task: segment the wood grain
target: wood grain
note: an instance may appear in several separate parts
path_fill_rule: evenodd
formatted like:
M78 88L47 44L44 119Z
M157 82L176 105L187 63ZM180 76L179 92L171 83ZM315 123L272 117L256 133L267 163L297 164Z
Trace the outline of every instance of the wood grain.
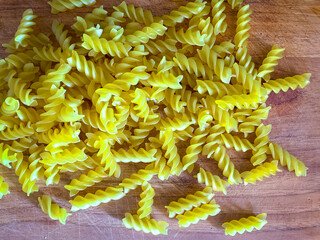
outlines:
M294 173L285 171L256 185L244 186L233 186L228 189L228 195L216 194L216 200L221 206L221 213L186 229L178 227L177 221L168 219L164 206L170 202L202 188L192 176L185 174L179 177L173 177L164 182L155 179L151 180L156 190L155 207L152 215L155 219L169 221L169 236L152 236L126 229L122 225L121 220L127 211L134 213L138 208L139 190L132 192L124 199L74 213L65 226L49 219L38 206L37 197L44 193L53 196L54 200L65 207L70 208L68 193L62 186L70 182L71 175L65 175L59 185L47 187L43 184L40 185L40 191L27 198L23 192L14 171L0 166L0 173L9 184L11 193L0 201L0 239L112 239L226 239L221 224L226 221L264 212L268 213L268 223L262 230L235 237L232 239L261 239L265 240L284 239L320 239L320 162L318 158L320 154L320 112L319 108L320 76L320 12L318 0L247 0L253 10L251 36L249 42L250 52L258 66L274 43L286 48L285 57L281 60L272 78L289 76L306 72L312 72L311 84L304 89L271 95L267 103L272 107L267 123L273 125L271 140L282 145L288 151L305 162L309 169L307 177L295 177ZM13 37L23 12L26 8L33 8L35 13L41 17L37 20L40 31L48 31L53 19L57 18L69 25L77 15L83 15L92 8L78 9L53 17L45 0L0 0L0 42L4 43ZM164 14L186 3L186 1L174 2L167 0L127 0L127 2L149 9L156 15ZM251 168L248 154L232 154L232 158L240 172ZM228 20L230 26L225 37L231 39L235 30L236 13L228 8ZM87 191L92 191L110 186L115 186L120 180L112 179L98 184ZM202 159L199 164L218 174L217 165L210 159ZM122 165L124 178L137 170L140 166ZM102 4L109 10L121 1L114 0L98 1L97 7ZM0 48L0 57L5 57L4 49Z

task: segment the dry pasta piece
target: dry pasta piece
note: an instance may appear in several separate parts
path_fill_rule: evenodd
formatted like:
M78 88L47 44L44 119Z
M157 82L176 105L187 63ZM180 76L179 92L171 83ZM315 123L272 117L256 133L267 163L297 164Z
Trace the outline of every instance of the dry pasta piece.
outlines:
M43 195L42 198L38 197L39 204L41 208L44 213L48 214L49 217L54 220L58 220L61 222L59 223L65 224L66 222L67 217L72 214L66 212L68 211L64 208L60 208L58 204L52 203L52 199L48 196L47 195Z
M216 204L215 200L213 200L209 202L211 203L202 204L202 205L184 213L185 214L181 214L176 217L179 221L179 227L187 227L191 225L192 224L196 224L201 220L206 220L209 216L213 216L217 215L220 211L220 205Z
M263 213L256 216L251 216L247 218L242 218L239 220L233 220L229 222L226 222L221 226L225 228L225 235L228 235L233 236L237 233L242 234L246 231L251 232L255 229L260 230L266 223L267 225L267 219L266 221L267 213Z
M124 218L123 221L123 225L127 228L131 229L132 228L136 230L137 231L142 231L146 233L152 233L153 235L157 235L162 234L167 235L167 231L168 223L167 223L163 221L158 221L158 222L154 219L144 218L140 219L138 215L131 215L130 213L126 213Z

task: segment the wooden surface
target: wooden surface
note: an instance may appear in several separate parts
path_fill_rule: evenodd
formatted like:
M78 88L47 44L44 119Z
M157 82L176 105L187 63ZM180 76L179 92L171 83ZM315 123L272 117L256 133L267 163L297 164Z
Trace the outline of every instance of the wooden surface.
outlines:
M11 194L0 200L0 239L148 239L226 239L221 224L226 221L264 212L268 214L268 223L262 230L235 237L232 239L260 239L264 240L287 239L320 239L320 159L320 124L319 98L320 86L320 2L316 0L247 0L253 11L251 26L250 52L259 66L273 44L286 48L285 55L272 77L283 77L308 72L312 72L311 84L304 89L271 96L267 103L272 107L267 123L273 125L271 136L271 140L282 145L288 151L305 162L309 169L307 177L295 177L294 173L285 171L256 185L229 187L227 196L217 193L215 198L222 210L220 214L187 228L179 228L176 219L168 220L164 206L171 201L204 188L191 175L183 174L179 177L174 177L164 182L155 179L151 180L156 191L155 204L152 215L155 219L168 221L170 225L168 236L154 236L125 229L122 225L121 220L127 211L134 213L138 209L139 191L133 191L125 198L75 213L69 218L66 225L50 220L47 215L43 214L38 206L37 197L44 193L53 196L54 200L65 207L70 208L68 192L61 186L70 182L71 175L63 176L61 184L48 187L40 184L40 191L27 198L20 185L13 171L0 166L0 173L10 185ZM67 23L71 23L76 15L83 15L92 8L79 9L52 17L46 0L0 0L0 43L6 42L14 35L23 11L28 8L33 8L35 13L41 17L37 21L41 30L46 31L55 17ZM163 14L187 2L174 2L167 0L127 0L127 2L152 10L155 15ZM251 168L248 160L249 154L232 154L232 158L240 172ZM229 38L234 34L236 17L235 12L228 10L228 22L232 23L225 38ZM88 190L105 189L106 186L115 186L120 180L112 179L96 185ZM200 161L200 165L218 173L217 164L209 159ZM140 167L126 165L123 169L123 177L127 177ZM108 9L121 2L106 0L102 3ZM5 57L4 49L0 48L0 56ZM98 7L103 1L98 1Z

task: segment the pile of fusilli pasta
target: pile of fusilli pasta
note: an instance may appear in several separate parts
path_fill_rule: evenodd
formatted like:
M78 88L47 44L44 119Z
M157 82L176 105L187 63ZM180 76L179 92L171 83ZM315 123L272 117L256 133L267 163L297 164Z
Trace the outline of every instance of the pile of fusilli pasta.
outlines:
M253 184L279 172L278 163L299 176L305 176L307 169L304 164L275 143L269 141L270 125L264 125L261 121L267 118L270 109L265 103L270 93L305 87L309 83L310 73L274 80L270 76L282 55L283 49L274 45L258 69L247 52L251 9L240 0L214 0L210 1L195 0L161 17L123 2L110 14L100 6L83 17L77 17L71 34L56 19L52 25L53 35L33 32L36 16L31 9L25 11L15 36L8 44L3 44L9 54L6 58L0 60L0 163L16 172L24 192L28 195L38 191L37 180L45 180L47 185L57 184L64 173L83 171L81 176L72 180L65 188L70 191L72 211L84 209L124 197L131 190L141 187L139 208L136 214L126 213L123 223L126 227L154 234L166 234L168 223L150 218L155 191L149 181L156 175L161 181L186 170L207 187L167 205L169 217L177 217L180 226L185 227L220 213L220 207L213 198L215 191L222 191L225 195L230 184ZM121 181L117 187L111 187L81 196L79 192L111 176L119 178L121 174L120 163L144 163L145 167ZM266 213L244 219L236 220L222 224L228 235L261 228L266 222ZM227 152L230 147L238 151L251 151L253 170L240 173L235 167ZM42 210L52 218L64 224L69 213L54 203L48 195L38 199ZM225 33L227 27L225 10L228 4L234 9L238 9L235 36L229 41L217 42L217 36ZM53 0L50 4L53 14L88 5L94 4L96 0ZM225 180L202 168L197 173L193 170L200 154L217 161ZM177 145L181 141L191 141L184 156L179 155ZM8 185L0 175L0 198L9 192ZM266 162L268 155L274 160Z

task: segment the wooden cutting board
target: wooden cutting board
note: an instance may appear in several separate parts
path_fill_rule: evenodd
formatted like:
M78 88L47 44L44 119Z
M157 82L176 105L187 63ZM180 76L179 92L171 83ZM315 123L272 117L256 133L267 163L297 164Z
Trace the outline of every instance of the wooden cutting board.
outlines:
M320 159L320 112L319 108L320 74L320 2L316 0L249 0L244 2L249 4L253 11L249 44L249 49L258 67L274 43L286 48L285 57L281 60L273 78L290 76L307 72L312 72L311 84L304 89L271 95L267 103L272 107L267 123L273 125L271 136L271 140L279 144L306 164L309 169L307 177L296 177L292 172L284 171L256 185L230 187L226 196L218 192L215 198L222 210L220 214L187 228L179 228L176 220L169 220L164 206L172 201L203 188L192 175L184 174L179 177L173 177L166 181L152 180L156 193L154 209L152 215L155 219L168 221L170 225L168 236L155 236L125 229L122 225L121 220L127 211L134 213L138 207L140 190L133 191L123 199L75 213L69 218L66 225L50 220L47 215L43 214L38 206L37 197L44 193L51 195L56 202L68 209L70 208L68 192L63 188L63 184L69 183L72 175L64 175L60 185L47 187L40 184L40 191L27 198L23 192L17 178L12 170L0 166L0 173L10 185L11 194L0 200L0 239L106 239L227 239L221 226L223 222L264 212L268 214L268 223L262 230L235 237L233 239L289 240L300 239L320 239ZM93 8L82 8L54 16L50 14L50 9L45 0L0 0L0 42L4 43L13 37L25 9L32 8L39 17L37 21L39 28L43 31L48 31L53 19L57 18L69 25L77 15L83 15ZM176 2L165 0L127 0L127 2L149 9L156 15L162 15L186 3L186 1ZM232 154L232 159L240 172L252 168L249 162L250 154ZM235 30L236 12L227 9L229 28L225 37L231 40ZM199 164L218 174L217 165L212 159L202 159ZM112 179L98 184L89 191L103 189L107 186L115 186L120 180ZM97 6L104 5L108 10L121 2L114 0L98 1ZM140 167L124 165L122 169L125 178ZM4 49L0 48L0 57L5 57Z

